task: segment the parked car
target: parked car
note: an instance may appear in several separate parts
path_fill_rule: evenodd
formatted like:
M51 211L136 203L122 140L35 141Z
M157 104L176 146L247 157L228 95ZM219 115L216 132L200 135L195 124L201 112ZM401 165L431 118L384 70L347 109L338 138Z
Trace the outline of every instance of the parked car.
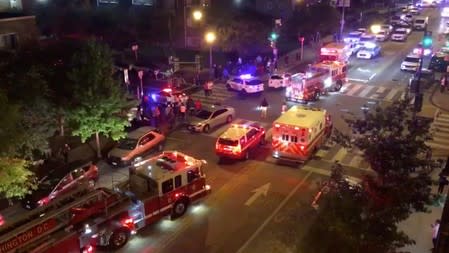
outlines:
M80 187L93 188L99 177L97 166L90 162L84 163L86 162L77 161L60 168L56 168L46 171L45 175L41 176L36 183L38 188L28 195L22 200L22 206L26 209L30 210L42 206L46 205L57 198L73 191Z
M203 106L203 108L192 117L190 117L187 127L191 132L201 132L208 133L211 129L224 124L230 124L235 117L235 109L231 107L219 106Z
M448 53L440 52L435 54L434 54L431 59L428 68L431 70L438 72L446 72L449 65L449 55Z
M120 140L117 146L108 153L108 159L109 163L115 166L126 166L138 161L142 159L144 155L152 151L162 151L164 146L165 136L161 134L158 130L152 127L145 126L137 129L128 133L126 138Z

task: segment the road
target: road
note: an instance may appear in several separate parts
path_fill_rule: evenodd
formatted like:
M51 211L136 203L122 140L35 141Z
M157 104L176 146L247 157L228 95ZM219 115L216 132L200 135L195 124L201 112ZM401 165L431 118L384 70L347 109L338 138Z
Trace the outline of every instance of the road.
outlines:
M124 247L116 252L170 253L174 252L195 253L216 253L235 252L239 253L274 252L295 252L295 244L302 243L301 238L316 221L309 219L312 199L317 190L317 184L328 177L333 163L339 160L344 166L347 174L355 180L370 169L357 151L347 150L337 145L328 145L321 149L312 160L302 165L280 164L271 157L269 144L265 145L251 160L220 163L214 153L215 140L228 126L213 129L209 134L192 134L185 130L177 130L168 137L166 148L179 150L199 158L206 159L208 163L205 170L208 182L212 188L212 193L202 201L192 205L184 217L174 221L167 218L141 231ZM403 97L411 73L400 72L400 64L405 57L418 43L422 37L423 32L414 32L405 43L389 42L382 43L382 56L373 60L362 60L352 59L349 74L350 82L339 92L332 93L310 105L325 108L333 115L334 126L343 131L349 131L343 119L350 113L360 115L362 106L373 107L377 104L391 103ZM233 122L238 123L246 120L257 121L267 129L271 129L271 123L280 115L284 90L267 90L260 96L242 97L225 89L224 84L217 84L214 88L213 98L233 107L237 108L237 117ZM106 186L127 176L127 170L107 168L106 164L102 164L102 178L99 183ZM266 97L270 105L267 119L261 120L257 107L262 100L262 96ZM431 18L429 29L435 31L440 27L439 18ZM435 17L439 16L436 10L426 10L423 14ZM197 93L192 97L204 100L202 93ZM299 68L291 72L304 70Z

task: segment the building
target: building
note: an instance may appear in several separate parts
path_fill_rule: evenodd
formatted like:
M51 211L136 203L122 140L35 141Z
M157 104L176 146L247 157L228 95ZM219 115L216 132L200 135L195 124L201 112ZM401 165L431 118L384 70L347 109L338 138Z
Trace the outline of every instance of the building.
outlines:
M36 0L0 0L0 13L3 12L15 12L17 11L22 12L29 13L32 11L33 5Z
M15 50L20 48L33 46L37 44L39 38L39 34L35 18L35 16L31 16L23 15L15 13L0 13L0 50Z

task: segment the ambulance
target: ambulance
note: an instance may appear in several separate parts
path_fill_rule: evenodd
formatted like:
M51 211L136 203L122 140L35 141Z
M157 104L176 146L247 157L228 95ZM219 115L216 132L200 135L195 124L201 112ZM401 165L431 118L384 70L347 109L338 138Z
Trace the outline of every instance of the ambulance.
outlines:
M330 137L332 130L332 124L331 117L325 109L300 106L293 106L273 122L272 135L272 156L277 159L302 162L308 160L325 142Z
M319 61L339 61L347 63L348 62L351 55L355 53L355 45L351 44L341 43L333 43L335 42L327 44L320 49L320 54Z

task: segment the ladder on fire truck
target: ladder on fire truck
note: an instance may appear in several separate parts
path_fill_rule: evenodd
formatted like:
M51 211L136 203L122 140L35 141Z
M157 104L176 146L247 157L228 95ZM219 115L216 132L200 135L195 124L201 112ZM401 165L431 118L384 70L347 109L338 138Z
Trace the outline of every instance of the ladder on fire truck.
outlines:
M0 229L0 248L1 252L7 252L11 251L18 252L27 252L37 246L29 247L32 243L49 235L59 230L66 230L71 227L76 226L74 219L73 209L94 203L100 203L103 201L110 200L112 196L116 197L112 203L106 203L102 209L92 213L88 213L85 217L81 217L83 221L101 214L106 217L110 217L111 208L117 207L117 204L127 203L119 206L125 206L132 201L127 197L109 189L101 188L88 192L84 189L80 189L69 194L64 195L59 199L52 202L47 206L38 208L14 220L10 221L6 220L5 224ZM21 249L28 248L24 251L16 251L20 247ZM119 211L124 209L119 207ZM80 219L80 215L76 218Z

